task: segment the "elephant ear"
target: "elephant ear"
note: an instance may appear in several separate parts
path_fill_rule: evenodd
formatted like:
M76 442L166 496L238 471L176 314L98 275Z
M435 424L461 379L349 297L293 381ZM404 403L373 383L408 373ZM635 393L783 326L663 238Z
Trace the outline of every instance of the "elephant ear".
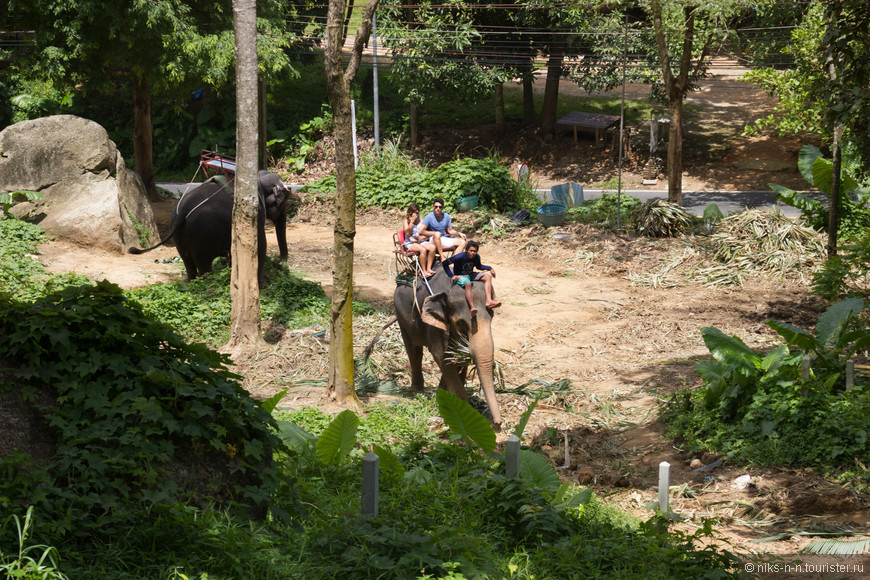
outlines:
M433 296L426 297L423 303L421 314L421 318L424 323L435 327L445 332L448 330L448 322L446 310L446 305L447 297L446 293L440 293Z

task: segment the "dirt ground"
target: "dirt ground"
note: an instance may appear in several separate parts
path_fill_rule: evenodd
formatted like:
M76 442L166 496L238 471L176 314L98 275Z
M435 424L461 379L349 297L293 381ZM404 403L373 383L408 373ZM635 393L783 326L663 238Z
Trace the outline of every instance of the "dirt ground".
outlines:
M811 329L822 307L799 281L750 279L740 288L714 288L684 281L667 288L631 284L632 274L656 272L687 244L682 241L658 242L621 234L602 234L584 225L559 228L528 227L500 240L483 237L482 260L497 268L496 291L504 306L498 309L492 326L506 389L499 397L508 433L532 399L518 388L536 389L529 381L570 381L570 390L549 396L534 412L527 433L530 442L547 452L565 479L595 488L605 500L646 519L650 514L645 505L656 500L659 463L671 464L672 510L690 519L679 527L695 531L700 518L716 517L722 543L745 556L747 576L769 578L870 578L870 556L844 558L798 554L813 538L798 534L763 543L753 543L766 535L841 525L864 531L870 526L870 498L831 483L812 471L744 469L725 461L711 470L697 473L689 466L693 458L708 466L716 456L695 457L662 436L662 425L656 421L656 405L683 387L700 384L692 365L708 354L698 329L710 325L742 338L751 347L769 347L775 340L764 322L772 318ZM338 410L322 398L326 371L326 341L304 329L266 328L269 348L236 362L250 392L261 399L290 387L281 407L294 408L310 404ZM800 141L765 138L739 140L715 162L687 164L685 189L765 189L767 181L800 186L793 167ZM183 278L181 264L164 262L178 254L170 246L140 256L99 254L55 240L42 246L38 259L53 271L73 271L131 287ZM357 297L390 309L394 275L391 235L400 222L399 212L362 212L358 219L354 271ZM289 265L331 292L332 229L329 205L308 203L288 227ZM575 145L568 134L549 144L517 152L516 160L534 159L533 175L541 186L568 180L590 183L614 167L592 143ZM698 94L698 108L734 128L769 110L770 100L742 85ZM408 386L407 365L395 324L381 337L375 354L379 376ZM386 314L357 324L356 343L360 352L390 315ZM559 151L590 153L588 164L568 163ZM160 225L165 229L172 201L153 206ZM741 475L751 475L752 485L739 490L734 481ZM433 364L426 354L428 383L438 383ZM457 215L457 228L468 227L467 216ZM270 252L277 253L274 231L269 232ZM554 233L569 233L568 240L556 240ZM428 135L428 147L433 147L437 137Z

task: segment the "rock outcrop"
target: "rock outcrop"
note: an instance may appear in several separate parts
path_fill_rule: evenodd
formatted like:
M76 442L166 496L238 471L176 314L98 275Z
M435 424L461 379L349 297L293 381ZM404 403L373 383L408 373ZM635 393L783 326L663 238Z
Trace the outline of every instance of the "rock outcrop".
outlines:
M72 115L59 115L16 123L0 132L0 194L23 190L42 192L45 199L15 204L12 209L13 215L41 225L54 238L120 253L130 246L149 245L158 241L158 232L142 181L135 172L128 170L121 155L103 127L92 121Z

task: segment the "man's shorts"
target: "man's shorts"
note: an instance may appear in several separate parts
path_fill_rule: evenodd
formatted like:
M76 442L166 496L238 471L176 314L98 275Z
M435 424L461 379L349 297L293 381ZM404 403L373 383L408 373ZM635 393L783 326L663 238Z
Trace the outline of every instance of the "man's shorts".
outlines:
M467 275L460 275L454 283L462 287L464 287L468 284L472 282L472 277ZM474 274L473 280L476 281L481 279L484 274L483 272L479 272Z
M446 236L441 236L441 242L442 248L452 248L458 246L460 243L461 238L452 237Z

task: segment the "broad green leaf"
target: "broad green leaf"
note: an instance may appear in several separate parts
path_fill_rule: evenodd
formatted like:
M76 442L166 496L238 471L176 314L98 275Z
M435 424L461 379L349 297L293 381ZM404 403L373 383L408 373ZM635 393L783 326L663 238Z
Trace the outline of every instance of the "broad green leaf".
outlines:
M436 394L436 401L440 414L453 433L460 435L467 440L476 444L487 454L492 452L496 445L496 438L494 430L488 421L466 402L461 400L455 395L443 389L437 389Z
M358 417L351 410L345 410L338 414L319 437L316 444L316 452L324 464L336 463L349 453L356 442L356 434L359 423Z
M271 414L275 409L277 405L283 398L285 396L289 389L284 389L284 390L265 400L259 403L261 407Z
M802 350L807 351L813 351L817 346L817 342L814 336L806 331L786 323L772 320L766 322L771 328L784 338L789 345L796 346Z
M531 480L535 487L554 495L560 487L560 480L558 474L553 466L542 456L530 450L521 450L520 455L520 472L523 477Z
M831 194L833 168L832 166L832 162L821 157L817 157L812 164L812 184L821 191L827 194Z
M761 356L746 345L743 341L736 337L727 335L715 327L705 327L701 329L702 337L712 356L720 363L737 367L743 367L747 369L757 369L761 361Z
M811 198L801 193L776 184L769 183L768 186L777 193L777 199L782 202L788 205L796 208L804 212L808 212L814 210L817 206L822 205L820 201Z
M390 450L375 444L373 447L373 451L379 458L379 467L381 471L391 473L399 477L403 477L405 473L405 468L398 459Z
M817 322L815 331L817 343L823 347L829 343L837 344L840 334L850 318L858 314L864 307L863 299L855 298L847 298L834 304L820 316Z
M798 164L798 168L803 177L811 184L818 187L814 180L813 168L815 160L822 157L821 151L816 147L812 145L804 145L799 152Z
M790 351L787 345L780 345L765 356L761 363L761 369L767 372L770 372L777 369L790 355Z
M696 371L705 383L726 382L729 374L729 367L712 360L705 360L699 362L694 365Z
M305 454L311 450L313 444L317 438L303 429L296 424L284 421L278 421L278 436L291 448L301 454Z

